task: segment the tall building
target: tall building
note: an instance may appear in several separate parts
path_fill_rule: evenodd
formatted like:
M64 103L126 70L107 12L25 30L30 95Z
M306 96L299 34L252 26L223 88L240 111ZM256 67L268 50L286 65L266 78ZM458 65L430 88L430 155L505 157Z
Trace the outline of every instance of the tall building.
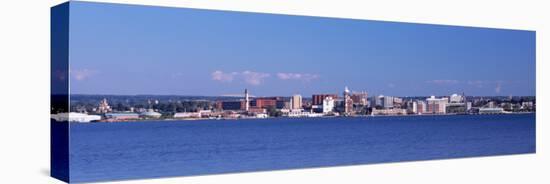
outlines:
M346 85L344 92L343 91L344 101L344 113L348 115L352 113L353 109L353 100L352 100L350 95L350 91Z
M291 99L290 98L290 103L291 109L302 109L302 96L297 94L298 95L293 95Z
M355 92L351 94L351 98L354 104L361 105L361 106L365 106L367 105L368 93L366 92Z
M416 107L417 112L415 113L420 114L426 113L427 110L426 103L425 101L416 101L417 105L417 109Z
M323 101L322 110L323 108L323 113L327 113L332 112L335 106L335 99L334 99L330 96L326 97Z
M418 112L418 102L416 101L408 101L407 104L407 112L413 114L417 114Z
M448 103L448 99L446 98L435 98L435 96L431 96L430 98L426 99L427 105L427 112L425 113L440 114L445 114L446 112L446 107Z
M322 105L323 101L326 97L332 97L334 99L338 99L338 95L336 94L313 94L312 97L312 104L310 105Z
M245 94L245 111L246 111L248 112L250 107L250 103L248 91L246 88L244 92Z
M376 98L375 97L376 103L375 107L376 105L380 106L385 109L389 109L394 107L394 97L389 96L385 96L381 95Z

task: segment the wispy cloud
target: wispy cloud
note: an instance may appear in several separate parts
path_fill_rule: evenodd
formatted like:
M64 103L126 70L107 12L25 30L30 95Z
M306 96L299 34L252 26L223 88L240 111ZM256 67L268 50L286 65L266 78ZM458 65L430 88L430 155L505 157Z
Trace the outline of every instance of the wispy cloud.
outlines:
M263 82L264 78L266 78L270 76L270 74L266 73L257 72L249 71L245 71L240 74L244 77L245 82L252 85L259 85Z
M298 80L308 82L319 78L319 75L315 74L303 73L277 73L277 77L282 80Z
M239 73L234 72L230 73L224 73L223 71L217 70L218 71L214 71L211 75L212 76L212 80L224 82L230 82L234 80L234 77Z
M217 70L212 73L211 74L212 80L216 81L225 82L232 82L232 81L241 79L248 84L255 85L259 85L263 83L264 79L270 76L270 74L266 73L251 71L247 70L242 72L224 72L220 70Z
M499 94L501 91L502 83L501 82L497 82L497 84L495 88L495 93Z
M69 72L72 78L73 78L78 81L86 80L87 79L96 74L97 72L96 70L84 69L70 69Z
M483 88L484 86L487 82L488 81L475 80L473 81L468 81L467 84L470 85L480 88Z
M439 80L430 80L425 82L427 83L439 85L450 85L457 84L460 82L457 80L441 79L437 79Z

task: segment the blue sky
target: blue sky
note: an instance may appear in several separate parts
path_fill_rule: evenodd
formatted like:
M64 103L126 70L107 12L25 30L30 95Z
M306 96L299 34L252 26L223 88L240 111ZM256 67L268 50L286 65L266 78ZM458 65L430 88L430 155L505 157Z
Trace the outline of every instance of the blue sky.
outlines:
M310 95L314 93L341 93L346 85L354 91L367 91L371 95L419 96L444 95L464 92L468 95L535 95L535 31L525 31L459 27L372 21L251 13L173 8L76 2L71 2L70 65L71 81L70 86L72 94L149 94L204 95L210 96L239 94L247 87L255 96L289 96L293 94Z

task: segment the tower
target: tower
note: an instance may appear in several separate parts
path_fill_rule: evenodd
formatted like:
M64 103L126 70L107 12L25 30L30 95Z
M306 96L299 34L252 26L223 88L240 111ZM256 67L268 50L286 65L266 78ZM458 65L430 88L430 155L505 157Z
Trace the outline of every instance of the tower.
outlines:
M250 104L248 91L246 88L244 92L245 94L245 111L249 112L247 111L249 111L249 106Z

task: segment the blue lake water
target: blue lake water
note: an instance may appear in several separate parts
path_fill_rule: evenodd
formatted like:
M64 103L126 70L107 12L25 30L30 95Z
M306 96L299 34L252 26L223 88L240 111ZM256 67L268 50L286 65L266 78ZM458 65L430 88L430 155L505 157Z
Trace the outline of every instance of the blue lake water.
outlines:
M507 115L416 116L344 118L327 118L219 120L178 121L70 124L70 169L71 181L78 182L211 174L221 173L317 167L436 159L531 153L536 152L535 125L535 114L515 114Z

